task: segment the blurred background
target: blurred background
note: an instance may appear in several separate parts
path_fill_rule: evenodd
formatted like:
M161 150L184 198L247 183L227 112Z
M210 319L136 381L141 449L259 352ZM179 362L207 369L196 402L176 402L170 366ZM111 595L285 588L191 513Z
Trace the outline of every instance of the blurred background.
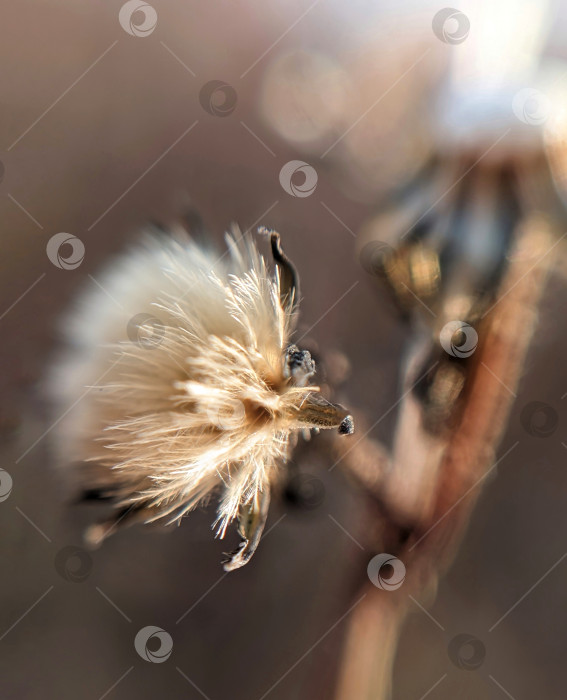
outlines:
M169 222L193 204L218 243L233 220L246 230L262 224L278 229L301 275L303 301L300 328L312 349L350 360L335 398L373 422L387 412L371 435L390 446L395 423L400 361L408 331L356 259L356 236L378 202L418 170L430 153L510 132L503 143L519 149L539 147L544 122L555 141L556 185L562 194L560 93L567 80L567 2L462 2L449 9L437 2L294 0L265 2L87 2L22 0L4 8L0 59L0 208L2 219L1 293L0 496L0 693L7 698L111 698L308 699L332 698L349 609L374 551L358 517L360 494L331 462L323 435L300 449L294 459L306 477L307 498L273 503L264 540L250 565L227 576L219 563L232 544L212 539L211 512L197 511L171 532L130 528L90 555L82 552L81 531L94 513L67 504L49 452L49 433L58 416L50 415L38 386L59 348L58 324L63 313L111 257L132 242L148 219ZM417 606L403 633L395 667L393 698L563 698L567 684L567 609L564 602L567 567L566 472L565 287L560 258L551 278L501 454L518 441L520 447L495 470L480 500L459 553L428 614ZM157 626L172 636L172 655L163 663L147 663L134 649L136 633L147 626ZM67 269L53 265L45 251L49 239L64 231L84 244L84 259ZM460 634L474 635L484 647L483 662L463 670L448 649ZM537 401L545 405L543 430L521 419L523 408Z

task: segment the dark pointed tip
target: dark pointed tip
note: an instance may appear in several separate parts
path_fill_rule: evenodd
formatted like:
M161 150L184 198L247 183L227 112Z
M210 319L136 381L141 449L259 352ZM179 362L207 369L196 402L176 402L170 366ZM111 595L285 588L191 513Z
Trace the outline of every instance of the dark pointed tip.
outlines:
M344 435L350 435L354 433L354 421L352 416L348 414L343 420L340 425L338 429L339 434Z
M231 553L224 553L228 558L222 561L224 571L227 572L233 571L244 566L252 557L255 550L250 548L248 540L244 539L239 544L235 551Z

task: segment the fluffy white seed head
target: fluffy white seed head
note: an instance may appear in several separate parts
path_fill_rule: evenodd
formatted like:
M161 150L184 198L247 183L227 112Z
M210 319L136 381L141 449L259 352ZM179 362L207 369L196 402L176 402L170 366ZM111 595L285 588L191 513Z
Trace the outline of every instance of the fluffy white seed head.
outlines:
M289 452L292 432L308 427L337 427L347 414L318 397L318 388L293 381L285 359L294 325L294 298L283 291L279 265L271 272L251 236L235 230L226 238L228 250L222 257L188 239L147 237L143 246L131 251L93 282L64 326L71 347L51 375L50 388L62 411L69 411L56 427L60 458L81 487L113 497L121 509L133 508L146 522L163 518L174 521L216 492L220 492L217 524L221 536L242 507L252 505L266 491Z

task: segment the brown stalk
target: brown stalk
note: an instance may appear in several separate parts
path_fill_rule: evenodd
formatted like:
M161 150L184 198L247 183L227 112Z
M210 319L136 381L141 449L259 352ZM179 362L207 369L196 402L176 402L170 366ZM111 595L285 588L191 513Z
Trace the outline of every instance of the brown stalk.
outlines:
M396 452L391 470L382 470L378 479L372 479L362 443L355 449L344 443L335 443L343 464L355 475L371 496L371 525L378 534L373 544L377 552L386 551L403 560L407 571L406 581L399 590L391 592L379 590L367 579L355 595L367 594L350 616L335 700L384 700L390 696L392 669L398 639L411 601L410 597L430 599L436 588L438 578L450 565L457 546L463 535L486 476L494 464L496 451L505 429L515 390L521 377L524 360L535 326L538 304L552 256L547 254L555 240L549 232L536 225L525 225L517 235L516 250L497 294L498 301L481 322L478 336L484 339L475 353L461 418L458 424L444 440L442 456L438 463L423 461L420 479L396 482ZM400 486L404 491L401 503L420 502L419 510L408 519L408 514L398 501ZM395 436L411 443L414 435ZM419 485L430 484L425 491ZM377 453L372 443L368 449Z

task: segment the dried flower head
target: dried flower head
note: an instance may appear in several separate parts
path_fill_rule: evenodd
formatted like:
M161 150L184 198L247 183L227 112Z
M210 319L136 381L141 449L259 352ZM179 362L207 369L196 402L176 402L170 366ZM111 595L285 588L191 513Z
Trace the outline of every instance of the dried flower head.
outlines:
M86 498L110 499L116 507L113 517L88 529L87 540L97 545L120 524L135 521L176 520L220 490L216 533L223 538L229 523L236 518L242 543L224 567L229 570L246 564L257 546L267 515L271 484L289 453L295 432L312 428L337 428L346 435L353 431L353 421L344 409L322 398L317 387L308 384L316 369L310 354L289 343L296 319L298 288L296 271L281 249L279 235L268 230L275 266L271 271L251 235L234 230L226 238L228 250L221 258L190 239L170 236L148 237L143 245L113 265L82 300L65 331L75 346L52 374L51 387L64 408L73 406L58 426L58 443Z

